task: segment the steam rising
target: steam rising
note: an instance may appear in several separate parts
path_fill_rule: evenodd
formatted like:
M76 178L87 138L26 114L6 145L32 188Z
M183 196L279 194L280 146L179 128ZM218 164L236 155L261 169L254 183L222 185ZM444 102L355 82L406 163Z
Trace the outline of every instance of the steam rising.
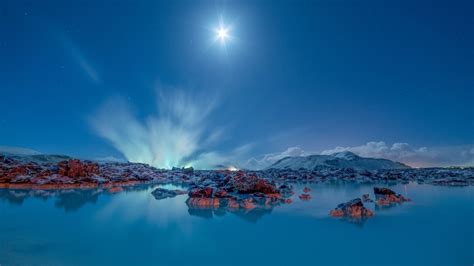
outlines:
M191 165L198 168L211 168L222 161L215 161L226 156L220 156L218 152L206 150L209 146L219 138L219 130L209 130L206 124L206 120L215 108L215 100L209 100L198 103L195 99L206 99L206 97L193 97L182 92L178 92L171 95L161 94L158 98L158 112L141 121L133 113L131 108L123 98L117 97L111 99L104 104L90 120L93 129L101 136L106 139L131 162L142 162L160 168L182 167Z

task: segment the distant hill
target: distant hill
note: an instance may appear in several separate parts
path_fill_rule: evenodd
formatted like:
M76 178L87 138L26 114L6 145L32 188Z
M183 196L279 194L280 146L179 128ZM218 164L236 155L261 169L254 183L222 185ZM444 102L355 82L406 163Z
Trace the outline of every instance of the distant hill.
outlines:
M42 154L39 152L31 149L20 147L2 146L0 146L0 155L37 155Z
M31 149L18 147L14 147L0 146L0 156L4 156L18 160L27 163L27 162L46 163L56 163L65 160L71 159L71 157L63 155L53 155L43 154L37 151Z
M288 169L297 170L301 168L311 170L325 168L351 168L357 170L368 170L391 169L406 169L410 167L402 163L392 161L387 159L369 158L361 157L351 152L346 151L327 155L315 155L296 157L286 157L272 164L268 169Z
M96 158L74 158L70 156L65 155L45 154L31 149L19 147L0 146L0 156L5 156L25 163L29 162L42 163L52 163L54 164L63 161L73 159L78 159L92 161L99 163L126 163L127 160L111 156Z

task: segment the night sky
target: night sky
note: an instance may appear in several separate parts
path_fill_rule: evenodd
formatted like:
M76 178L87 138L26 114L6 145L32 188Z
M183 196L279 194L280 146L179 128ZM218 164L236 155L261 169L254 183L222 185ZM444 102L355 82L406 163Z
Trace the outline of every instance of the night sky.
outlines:
M0 146L26 147L46 153L65 154L87 158L116 157L168 167L180 164L209 165L223 163L245 164L252 157L258 161L289 155L297 155L346 150L351 150L363 155L389 158L418 166L443 165L469 165L474 163L474 1L147 1L37 1L3 0L0 5ZM230 37L224 41L216 40L216 29L220 23L228 29Z

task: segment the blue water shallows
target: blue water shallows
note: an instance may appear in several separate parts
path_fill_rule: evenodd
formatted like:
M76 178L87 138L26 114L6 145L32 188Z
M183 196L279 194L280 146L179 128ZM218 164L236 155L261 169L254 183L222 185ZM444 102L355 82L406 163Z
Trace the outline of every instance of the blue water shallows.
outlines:
M373 198L372 185L342 185L310 184L312 201L301 201L298 197L304 186L298 186L292 204L279 206L272 209L248 212L203 211L189 210L185 203L186 195L158 201L150 194L154 187L145 187L140 190L126 191L118 194L96 193L89 190L66 193L52 197L25 197L28 191L15 191L15 196L0 190L0 266L17 265L472 265L474 261L474 204L472 187L457 188L410 184L391 187L395 191L411 198L412 202L390 208L378 209L372 204L367 204L368 208L375 211L375 217L359 224L329 217L328 212L339 204L369 192Z

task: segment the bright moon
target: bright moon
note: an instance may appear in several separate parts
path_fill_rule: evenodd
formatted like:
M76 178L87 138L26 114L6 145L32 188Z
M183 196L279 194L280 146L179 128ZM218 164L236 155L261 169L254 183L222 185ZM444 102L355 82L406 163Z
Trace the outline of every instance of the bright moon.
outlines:
M217 38L222 42L224 42L229 38L228 29L221 26L218 30L217 28Z

